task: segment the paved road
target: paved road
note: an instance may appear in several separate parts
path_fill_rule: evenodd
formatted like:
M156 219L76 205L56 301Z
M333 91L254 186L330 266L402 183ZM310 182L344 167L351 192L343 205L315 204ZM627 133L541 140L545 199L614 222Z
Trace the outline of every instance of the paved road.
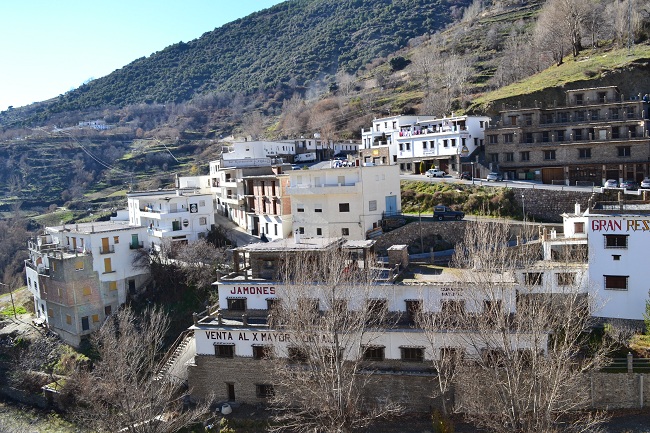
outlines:
M469 180L463 180L450 176L442 178L429 178L423 175L415 174L401 174L401 180L420 181L435 183L448 183L461 184L491 187L507 187L525 189L539 189L565 191L588 192L600 192L604 189L599 186L577 186L555 185L546 184L536 181L508 180L500 182L489 182L484 179L475 178L473 181ZM622 191L627 195L632 195L637 196L641 194L643 190L633 191L629 191L619 188L612 188L612 190Z
M239 247L246 245L250 243L261 242L260 239L247 233L245 230L238 226L227 218L219 214L215 214L215 223L223 227L228 231L228 235L237 245Z

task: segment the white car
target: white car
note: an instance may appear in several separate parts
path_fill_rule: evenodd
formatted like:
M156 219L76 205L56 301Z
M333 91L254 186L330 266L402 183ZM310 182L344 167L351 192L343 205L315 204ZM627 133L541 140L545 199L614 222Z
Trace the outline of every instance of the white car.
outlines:
M436 168L433 168L426 171L426 176L429 177L445 177L446 173L445 172L441 170Z

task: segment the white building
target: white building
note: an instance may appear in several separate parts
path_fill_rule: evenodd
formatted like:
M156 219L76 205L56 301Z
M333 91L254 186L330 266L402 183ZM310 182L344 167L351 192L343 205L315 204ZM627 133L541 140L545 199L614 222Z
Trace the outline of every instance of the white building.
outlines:
M314 168L307 170L295 170L285 174L290 178L287 192L291 198L291 213L293 217L293 232L306 237L337 237L342 236L348 239L364 240L368 231L380 226L380 221L384 216L399 213L401 209L399 169L395 166L360 166L356 164L350 167L337 167L332 163L322 168Z
M449 173L472 170L473 155L483 147L484 131L490 121L488 116L455 116L440 118L433 116L400 116L375 119L369 130L362 129L362 141L360 153L364 161L379 164L398 164L403 172L420 173L422 164L425 172L428 168L437 167Z
M214 223L213 199L211 194L200 193L194 190L182 189L131 193L127 194L129 213L129 223L133 226L146 227L148 234L148 240L152 248L159 247L164 238L174 242L185 242L197 240L203 234L207 234Z
M52 330L73 346L79 345L82 337L99 328L104 319L126 302L127 292L136 292L147 279L149 272L133 267L134 257L143 246L148 233L145 228L131 226L126 222L111 221L59 226L46 228L45 233L29 243L29 258L26 262L26 276L28 288L34 297L35 314Z

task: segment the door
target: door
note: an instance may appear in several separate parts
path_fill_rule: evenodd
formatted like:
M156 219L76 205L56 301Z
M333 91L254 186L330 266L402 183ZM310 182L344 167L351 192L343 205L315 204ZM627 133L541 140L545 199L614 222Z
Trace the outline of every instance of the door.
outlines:
M139 248L139 241L138 234L132 234L132 238L131 243L132 248L135 249Z
M101 239L102 242L101 251L103 254L109 252L109 238L106 237Z
M396 196L386 196L385 199L386 209L385 213L387 214L385 215L391 215L396 213L397 211L397 201Z
M84 331L89 330L89 321L88 316L84 316L81 321L82 323L82 330Z
M235 387L233 383L227 383L227 389L228 397L228 401L235 401Z

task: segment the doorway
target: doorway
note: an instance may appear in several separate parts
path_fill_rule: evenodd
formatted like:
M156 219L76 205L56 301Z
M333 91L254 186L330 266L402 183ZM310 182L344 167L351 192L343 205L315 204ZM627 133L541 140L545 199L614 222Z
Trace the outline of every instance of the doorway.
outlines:
M227 387L228 401L235 401L235 388L234 383L226 383Z

